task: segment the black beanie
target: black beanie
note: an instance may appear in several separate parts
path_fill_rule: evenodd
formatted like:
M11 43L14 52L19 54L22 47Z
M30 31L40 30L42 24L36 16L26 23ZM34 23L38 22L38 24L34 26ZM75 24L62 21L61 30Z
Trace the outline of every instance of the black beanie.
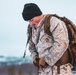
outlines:
M24 20L26 21L32 19L33 17L41 15L42 13L38 6L36 4L32 3L28 3L24 5L24 8L22 14Z

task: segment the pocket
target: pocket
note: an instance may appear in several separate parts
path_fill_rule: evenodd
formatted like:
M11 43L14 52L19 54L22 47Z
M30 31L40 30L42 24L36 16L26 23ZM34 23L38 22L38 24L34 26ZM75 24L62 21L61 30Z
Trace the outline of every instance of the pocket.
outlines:
M46 43L51 42L51 36L50 36L46 34L43 34L45 35L41 36L40 40L41 42Z

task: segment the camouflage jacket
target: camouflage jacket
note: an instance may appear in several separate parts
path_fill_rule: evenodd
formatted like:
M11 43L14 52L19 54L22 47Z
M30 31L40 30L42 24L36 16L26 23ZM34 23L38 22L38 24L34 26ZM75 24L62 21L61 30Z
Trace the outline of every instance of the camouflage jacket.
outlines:
M31 40L29 44L29 49L31 53L32 57L33 57L38 54L37 53L38 51L39 58L44 57L44 60L51 66L53 66L62 56L67 49L68 47L69 41L68 36L68 32L64 22L63 22L57 18L56 17L52 17L50 20L50 31L52 32L52 36L47 35L49 34L44 33L44 24L42 23L45 19L45 16L39 23L36 29L34 28L32 28L32 41L33 41L35 45L35 50L31 44ZM40 31L39 41L37 44L38 31ZM43 24L40 30L39 29L39 28L41 25L42 24Z

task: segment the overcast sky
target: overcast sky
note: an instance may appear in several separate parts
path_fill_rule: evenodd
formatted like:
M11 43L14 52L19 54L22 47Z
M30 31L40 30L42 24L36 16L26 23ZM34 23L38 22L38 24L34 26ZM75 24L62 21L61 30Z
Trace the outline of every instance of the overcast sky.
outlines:
M28 23L23 20L22 15L22 11L25 3L36 3L40 8L44 14L57 14L61 16L65 16L69 18L71 20L76 24L76 0L43 0L45 1L41 0L0 0L0 55L9 56L19 56L19 57L23 56L23 53L25 49L26 40L27 40L26 34L27 28ZM27 49L27 55L30 55L29 51Z

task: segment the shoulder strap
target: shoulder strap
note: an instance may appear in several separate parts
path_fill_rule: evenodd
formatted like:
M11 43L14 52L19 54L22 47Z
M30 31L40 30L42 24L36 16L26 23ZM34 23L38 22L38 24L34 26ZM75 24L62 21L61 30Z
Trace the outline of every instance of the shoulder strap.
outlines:
M50 20L52 16L53 15L47 14L49 15L46 15L44 23L44 32L48 34L48 35L52 35L50 31Z
M48 35L52 35L50 31L50 20L52 17L53 16L59 18L59 16L55 14L50 14L46 15L46 16L44 24L44 32L48 34Z
M53 42L54 40L54 38L51 31L50 30L50 26L51 28L50 24L50 20L54 14L49 14L47 15L46 15L44 23L44 33L49 34L47 35L52 36Z

